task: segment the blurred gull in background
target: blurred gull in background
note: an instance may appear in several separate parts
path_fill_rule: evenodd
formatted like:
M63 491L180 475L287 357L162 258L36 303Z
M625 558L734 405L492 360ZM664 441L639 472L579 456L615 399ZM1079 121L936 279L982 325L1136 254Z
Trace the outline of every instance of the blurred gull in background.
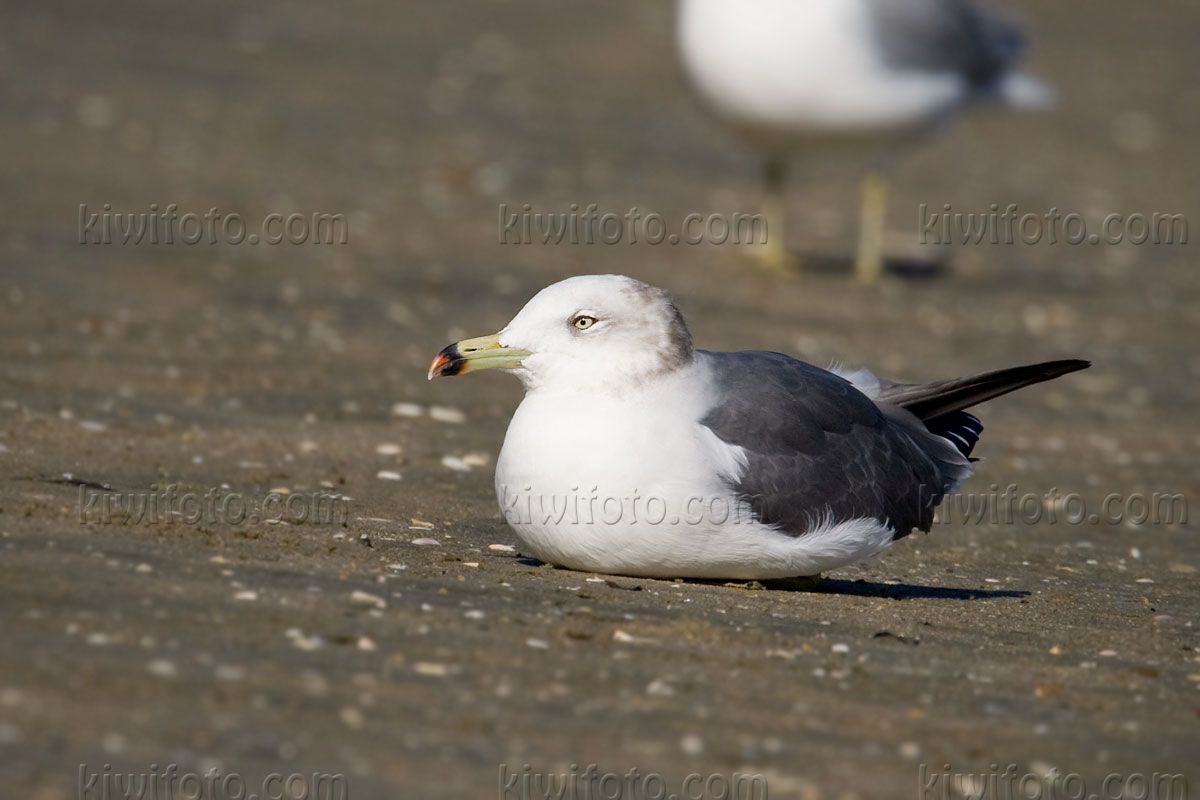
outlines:
M762 254L766 265L779 270L789 265L783 220L786 163L789 155L810 152L820 158L841 147L870 162L871 171L865 182L856 269L858 279L871 283L882 273L887 184L881 174L887 157L904 141L930 131L972 101L990 100L1014 107L1048 106L1052 92L1037 80L1013 71L1025 41L1015 25L961 0L697 0L679 0L678 39L684 68L699 95L721 118L766 155L764 212L769 236Z

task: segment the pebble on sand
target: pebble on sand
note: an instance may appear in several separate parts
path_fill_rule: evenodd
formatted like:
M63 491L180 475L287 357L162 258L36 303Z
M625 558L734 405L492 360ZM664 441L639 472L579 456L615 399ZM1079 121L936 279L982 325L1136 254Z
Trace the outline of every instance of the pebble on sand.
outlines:
M445 677L451 673L451 667L445 664L433 662L416 662L413 666L414 671L421 675L436 677Z
M391 416L398 417L413 418L422 416L424 413L424 409L421 405L409 402L397 402L391 406Z
M459 409L448 406L438 406L437 405L429 407L429 414L430 418L440 422L451 424L463 424L466 420L466 416L464 412Z
M309 636L305 635L299 628L290 628L285 632L285 636L290 639L296 648L305 651L311 651L319 649L324 646L324 641L322 637L316 634Z
M467 453L461 456L456 456L448 454L442 458L441 464L455 471L466 472L476 468L486 467L490 462L490 455L484 452L475 451Z
M490 457L487 453L475 451L477 452L470 452L462 456L462 462L470 468L481 468L487 466L490 461Z
M358 607L383 609L387 607L387 603L385 599L379 596L360 590L354 590L350 595L350 600L351 604Z
M461 457L450 455L445 455L441 460L442 465L454 471L461 472L469 472L471 468Z
M147 671L154 676L165 678L172 678L177 676L178 671L174 663L165 659L157 659L150 661L147 665Z
M345 706L339 712L339 717L343 724L352 730L359 730L364 726L365 722L364 716L360 710L353 706Z
M389 470L379 470L376 475L377 479L385 480L398 481L402 479L401 473Z

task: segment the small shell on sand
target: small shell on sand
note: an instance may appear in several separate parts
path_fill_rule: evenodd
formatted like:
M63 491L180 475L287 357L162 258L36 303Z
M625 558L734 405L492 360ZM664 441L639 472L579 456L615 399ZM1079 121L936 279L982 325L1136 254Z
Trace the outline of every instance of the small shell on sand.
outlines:
M457 408L446 406L435 406L429 407L429 414L430 418L440 422L451 424L463 424L466 420L466 416L464 412Z

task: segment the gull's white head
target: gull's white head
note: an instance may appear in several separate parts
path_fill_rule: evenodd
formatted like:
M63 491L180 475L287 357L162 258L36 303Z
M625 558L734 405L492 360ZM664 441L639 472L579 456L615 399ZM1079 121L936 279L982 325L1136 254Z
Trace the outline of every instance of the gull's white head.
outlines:
M454 375L485 368L501 368L514 372L529 390L544 388L591 391L616 388L640 382L691 363L694 351L690 335L678 309L665 291L622 275L587 275L567 279L542 289L499 334L461 341L446 347L434 360L428 377Z

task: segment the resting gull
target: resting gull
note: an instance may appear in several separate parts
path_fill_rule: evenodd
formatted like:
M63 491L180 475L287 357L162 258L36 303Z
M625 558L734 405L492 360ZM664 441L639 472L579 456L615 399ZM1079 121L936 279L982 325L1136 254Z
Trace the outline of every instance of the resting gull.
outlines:
M853 150L874 166L864 185L856 272L862 281L874 281L882 271L887 185L882 176L883 160L898 144L930 130L973 101L987 98L1014 107L1040 107L1049 103L1050 91L1034 79L1014 71L1023 46L1023 36L1011 22L962 0L680 0L677 34L683 66L698 95L718 115L766 155L764 212L769 237L763 253L765 264L776 268L786 266L783 203L787 157L812 151L819 158L836 148Z
M512 418L497 463L495 481L501 511L527 550L547 562L574 569L632 576L755 579L808 576L874 556L914 529L930 530L935 507L972 473L970 456L983 427L965 408L1014 390L1089 366L1084 360L1055 361L922 385L894 383L864 372L828 371L778 353L754 351L725 353L696 350L682 316L665 291L622 275L576 276L542 289L500 333L450 344L432 362L429 379L496 367L513 373L523 382L526 395Z

